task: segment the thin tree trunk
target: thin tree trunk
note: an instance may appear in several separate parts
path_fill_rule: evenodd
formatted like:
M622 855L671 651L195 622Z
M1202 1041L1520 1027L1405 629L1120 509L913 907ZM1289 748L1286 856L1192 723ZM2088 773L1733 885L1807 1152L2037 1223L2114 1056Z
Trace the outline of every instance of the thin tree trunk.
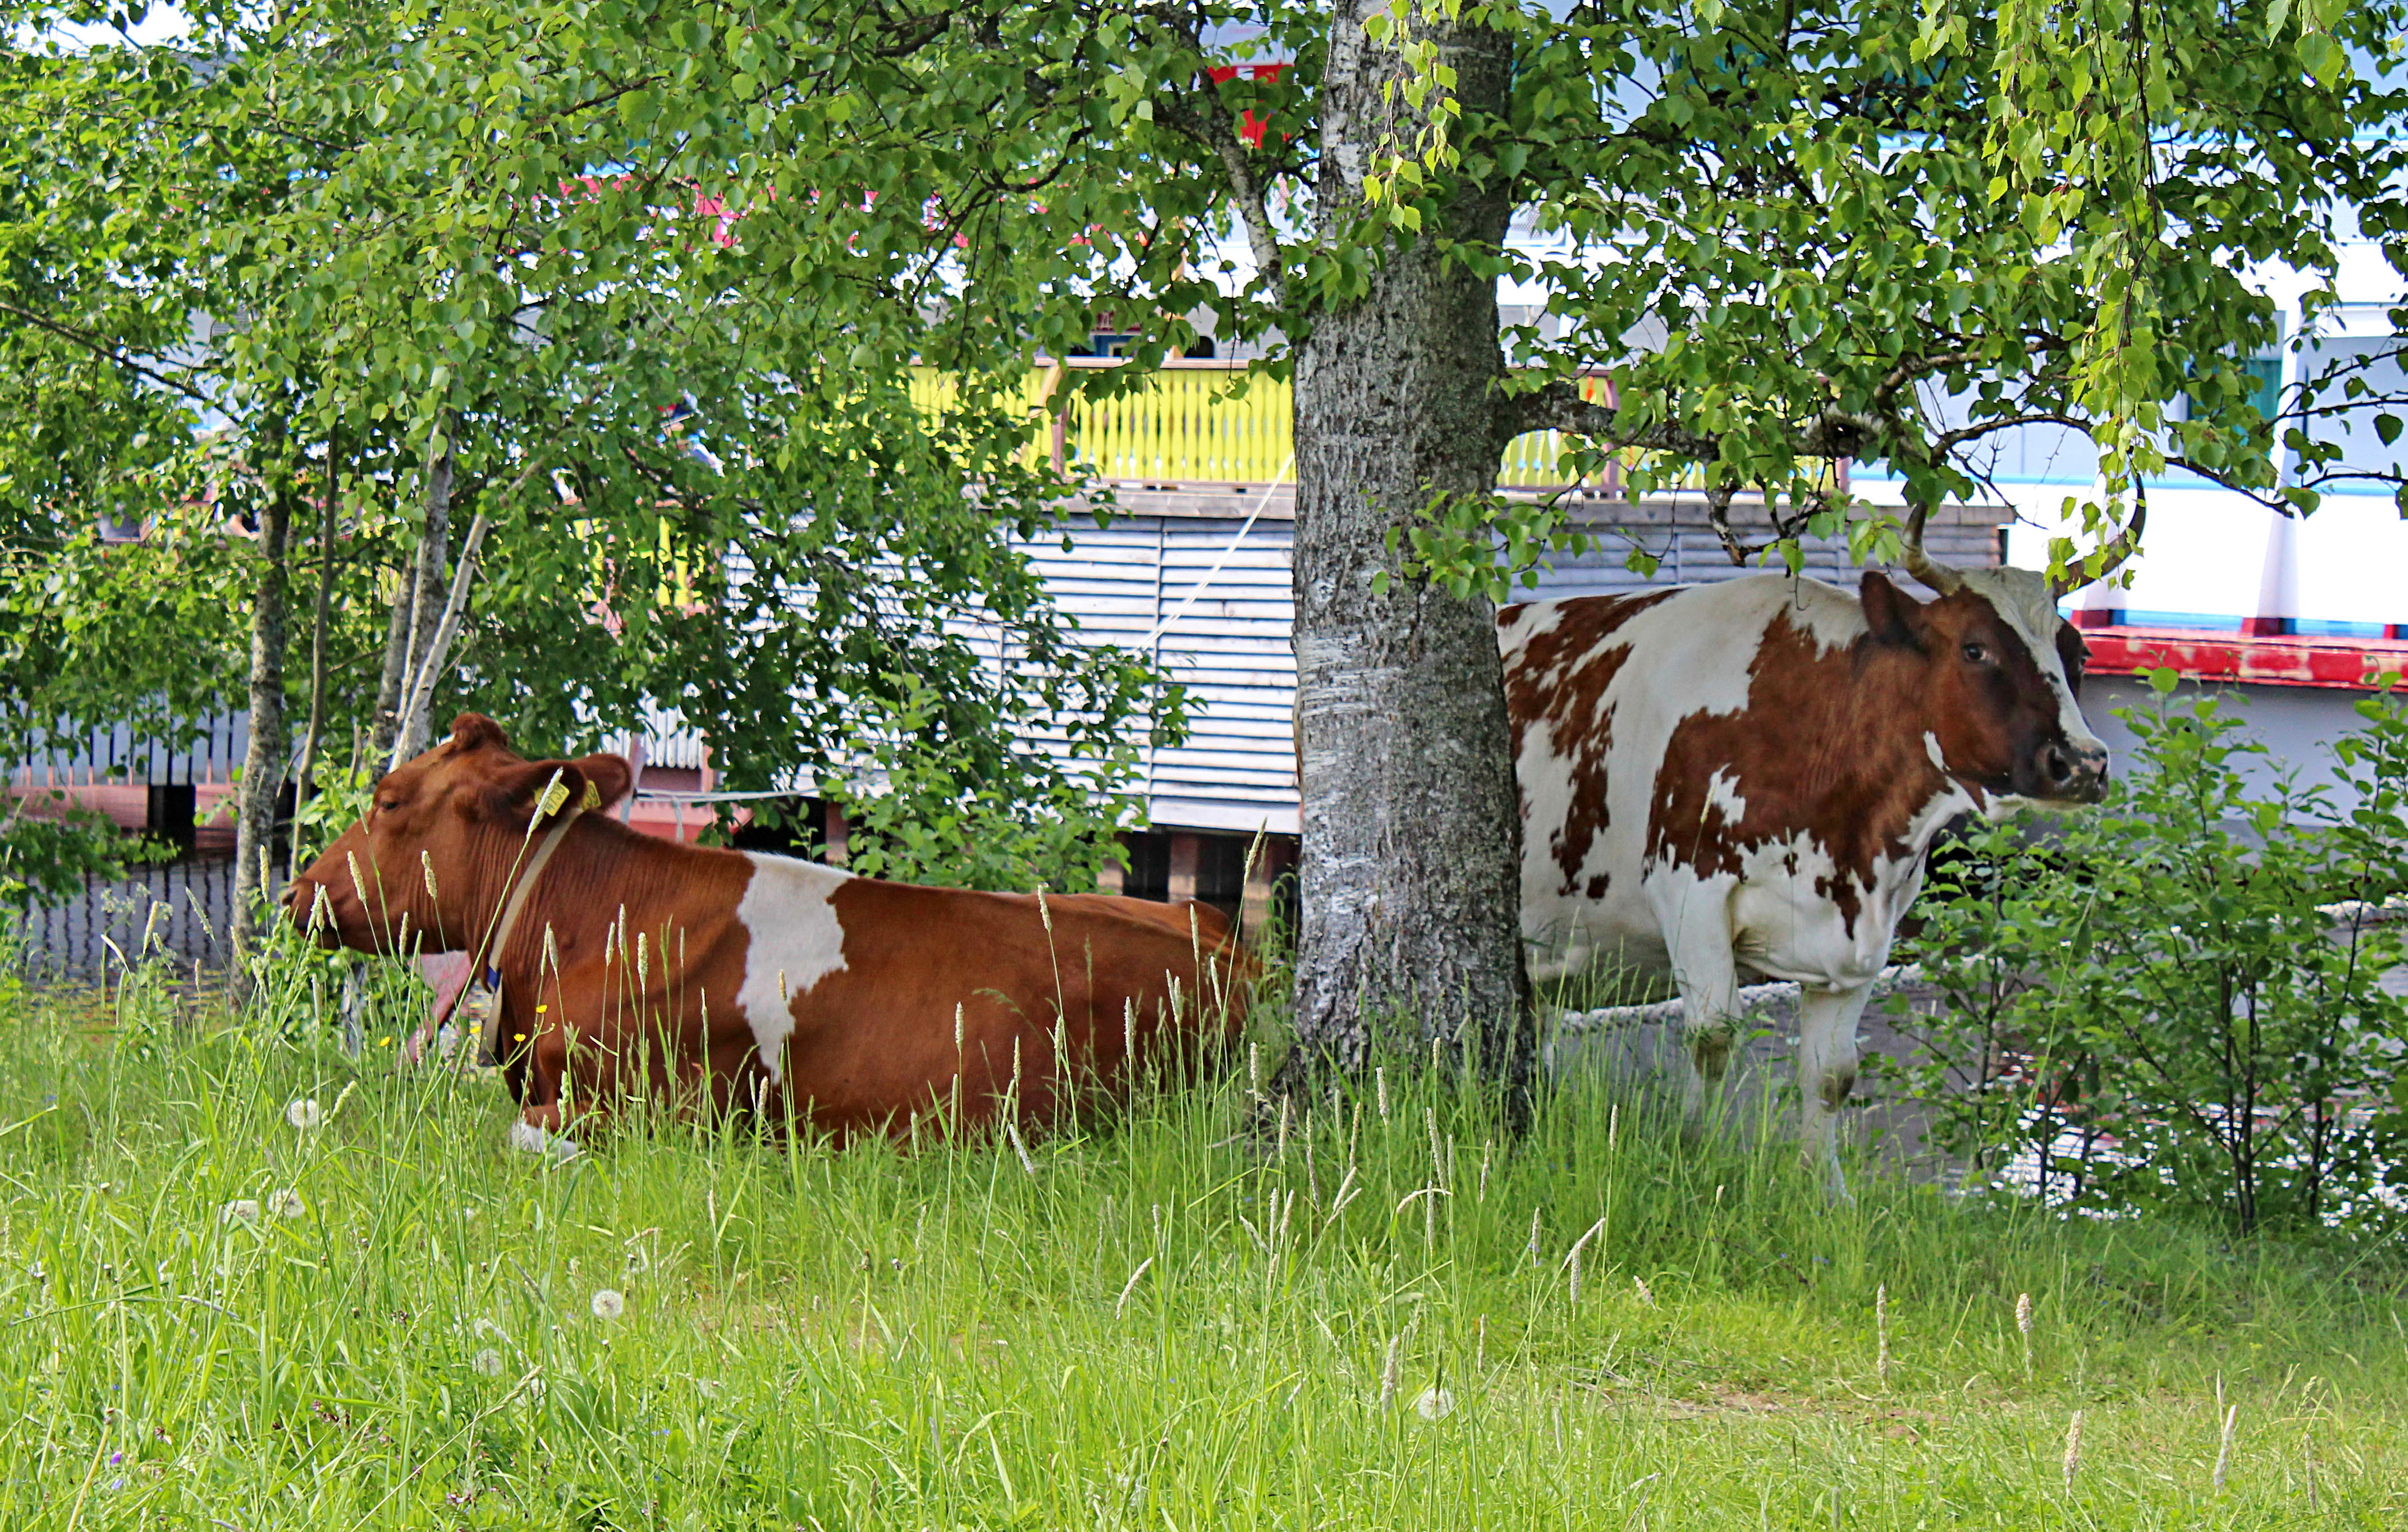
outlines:
M237 1006L248 999L253 986L252 964L271 874L269 861L289 742L284 711L284 675L288 646L288 543L294 495L294 467L285 457L287 440L281 429L263 434L272 460L268 470L278 476L269 487L259 532L259 573L254 594L249 692L250 737L236 806L236 859L233 910L234 993Z
M329 627L336 544L339 522L341 447L339 429L328 433L326 480L322 491L324 502L320 535L320 568L312 626L309 712L294 776L295 829L291 838L291 859L287 878L298 874L303 847L297 824L303 795L310 792L312 774L323 728L327 674L326 647Z
M475 496L480 508L473 516L459 552L447 598L430 637L417 660L402 703L398 732L402 758L423 752L432 736L431 709L434 691L449 663L451 647L458 632L475 578L480 549L490 524L487 507L509 502L538 473L543 459L538 455L531 457L520 473L498 495L483 491Z
M379 770L386 769L423 749L423 729L415 742L398 737L407 689L429 646L443 605L449 552L449 517L456 465L455 422L447 414L441 424L440 451L431 451L423 479L423 526L417 553L403 591L397 593L371 738L371 752Z
M1426 1062L1434 1039L1521 1098L1532 1067L1534 1032L1518 920L1520 826L1492 605L1481 595L1458 596L1407 571L1389 545L1391 530L1410 524L1436 493L1492 490L1502 447L1495 383L1503 375L1494 279L1447 264L1435 247L1440 236L1499 240L1510 210L1503 194L1473 193L1445 208L1422 239L1390 250L1361 297L1318 316L1297 351L1295 391L1297 491L1294 568L1303 847L1294 1052L1279 1077L1283 1091L1307 1090L1332 1068L1358 1074L1383 1051ZM1422 122L1400 88L1383 98L1383 85L1405 77L1398 55L1365 37L1362 17L1384 0L1347 0L1336 20L1325 102L1320 217L1344 221L1364 208L1362 171L1378 164L1383 132L1411 146ZM1509 58L1499 34L1421 13L1412 29L1455 67L1465 114L1502 112Z
M404 758L423 749L430 737L433 691L448 663L449 651L473 582L479 549L489 525L486 514L480 510L472 520L455 566L450 594L428 645L419 659L404 700L397 737Z

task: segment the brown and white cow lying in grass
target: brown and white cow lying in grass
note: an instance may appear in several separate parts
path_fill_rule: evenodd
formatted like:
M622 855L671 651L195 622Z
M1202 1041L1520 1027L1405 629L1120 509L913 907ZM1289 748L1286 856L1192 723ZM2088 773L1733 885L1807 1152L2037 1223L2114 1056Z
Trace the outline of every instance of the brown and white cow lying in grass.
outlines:
M382 779L367 817L346 831L287 891L287 916L326 942L366 952L480 950L494 1000L485 1036L523 1113L512 1141L542 1148L547 1135L638 1095L796 1121L836 1136L905 1133L916 1117L954 1112L969 1127L996 1121L1008 1107L1029 1127L1055 1120L1082 1095L1124 1093L1140 1067L1193 1069L1241 1027L1251 967L1223 915L1209 907L1094 895L1043 897L881 882L803 860L683 845L643 836L596 811L629 790L630 767L617 755L527 762L489 718L465 713L445 742Z

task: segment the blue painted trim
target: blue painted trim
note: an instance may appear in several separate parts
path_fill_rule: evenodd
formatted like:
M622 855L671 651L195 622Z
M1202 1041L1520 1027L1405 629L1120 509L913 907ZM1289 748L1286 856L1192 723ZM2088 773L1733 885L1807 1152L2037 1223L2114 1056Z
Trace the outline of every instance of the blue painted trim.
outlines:
M2386 637L2387 624L2380 623L2308 619L2294 619L2293 628L2296 634L2306 636L2342 637L2381 639Z

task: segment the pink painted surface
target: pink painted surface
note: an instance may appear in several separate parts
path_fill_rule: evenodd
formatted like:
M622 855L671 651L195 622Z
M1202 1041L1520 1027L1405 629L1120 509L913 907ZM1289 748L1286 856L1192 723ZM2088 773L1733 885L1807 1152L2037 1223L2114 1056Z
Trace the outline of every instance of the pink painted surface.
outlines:
M2325 636L2257 636L2220 631L2102 627L2083 632L2090 651L2085 668L2091 673L2129 674L2147 668L2172 668L2188 680L2252 682L2274 685L2359 690L2372 690L2371 677L2408 673L2408 641Z

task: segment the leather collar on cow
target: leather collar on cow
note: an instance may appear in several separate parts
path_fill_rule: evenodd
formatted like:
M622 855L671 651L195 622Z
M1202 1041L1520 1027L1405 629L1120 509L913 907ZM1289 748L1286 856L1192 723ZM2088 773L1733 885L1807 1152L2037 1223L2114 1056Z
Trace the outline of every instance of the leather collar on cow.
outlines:
M589 780L582 801L560 813L568 791L556 773L539 796L529 823L528 838L545 814L561 813L557 823L545 834L531 856L526 854L527 839L521 841L521 865L515 868L508 895L487 938L471 957L471 977L435 1021L437 1030L457 1016L475 1024L479 1038L478 1064L490 1068L501 1063L499 1032L502 1021L499 964L537 881L578 817L601 805L598 788Z

